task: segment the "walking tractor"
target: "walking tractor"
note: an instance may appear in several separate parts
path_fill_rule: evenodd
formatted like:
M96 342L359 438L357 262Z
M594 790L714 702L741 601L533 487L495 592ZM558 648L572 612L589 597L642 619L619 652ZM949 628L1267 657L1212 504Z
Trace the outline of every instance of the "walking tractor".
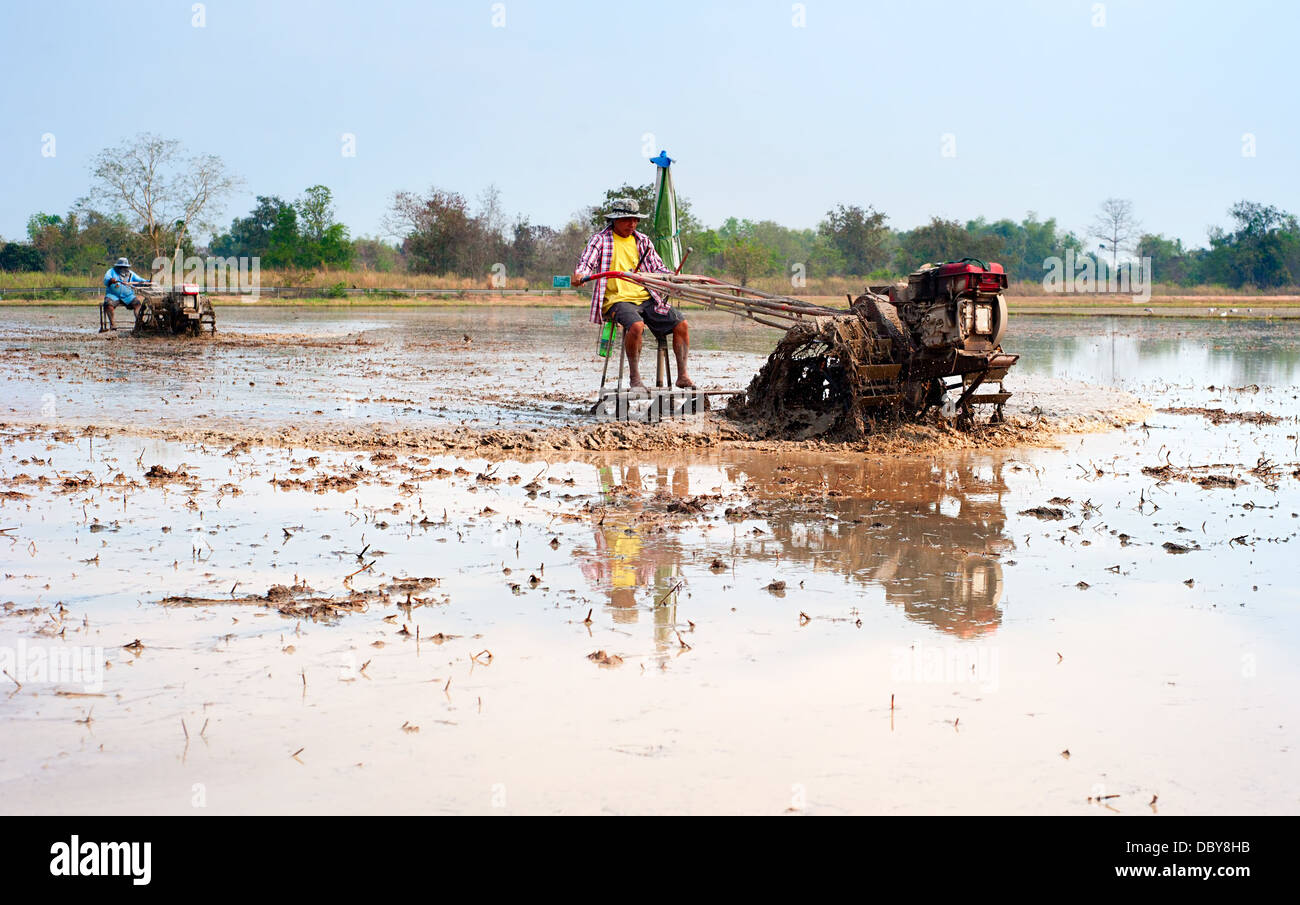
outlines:
M613 272L597 275L629 280L672 297L741 316L787 332L744 394L734 393L728 413L767 422L780 432L811 435L860 433L881 415L896 413L919 418L935 407L960 427L974 426L978 406L991 406L990 421L1000 421L1009 394L1001 383L1019 356L1002 352L1001 343L1007 327L1006 275L1000 264L970 259L926 265L895 285L869 287L845 308L814 304L794 297L775 295L702 276ZM622 413L633 410L620 397L637 391L602 389L596 410ZM681 406L655 407L662 415Z
M206 295L200 292L198 284L184 283L178 288L163 289L154 287L152 283L132 285L137 297L136 316L133 334L187 335L198 336L205 328L211 333L215 333L215 314L212 304Z

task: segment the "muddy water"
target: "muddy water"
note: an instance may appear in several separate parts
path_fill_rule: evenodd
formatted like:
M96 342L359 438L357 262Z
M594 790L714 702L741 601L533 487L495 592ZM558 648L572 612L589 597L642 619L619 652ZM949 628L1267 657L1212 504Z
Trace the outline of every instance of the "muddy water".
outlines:
M0 357L5 389L0 416L21 423L211 425L230 424L265 427L308 422L344 426L376 425L556 426L583 416L599 384L602 360L595 355L595 336L582 311L562 309L299 309L222 306L217 336L189 342L93 333L92 311L65 307L6 309L0 327ZM1112 318L1095 319L1018 317L1008 347L1022 354L1019 375L1065 377L1133 389L1189 378L1199 385L1292 384L1300 361L1296 340L1300 329L1288 322ZM774 343L775 331L725 314L691 312L694 334L692 369L702 387L743 389ZM654 365L651 349L642 354L648 373Z
M483 460L409 454L181 444L125 435L52 434L49 420L79 426L98 416L176 418L152 404L170 366L192 377L238 366L254 377L203 397L189 416L234 417L231 408L267 404L238 418L312 418L356 356L366 356L375 396L393 396L401 369L459 367L471 315L455 311L292 314L282 310L221 313L239 345L208 345L177 366L174 349L77 339L63 313L33 309L5 321L5 361L7 421L0 458L0 658L14 678L1 700L0 805L6 813L108 811L748 812L1293 813L1300 808L1294 699L1299 691L1300 596L1291 577L1300 521L1296 328L1280 324L1019 319L1014 343L1028 375L1124 385L1153 406L1271 413L1281 420L1262 424L1156 411L1130 430L1063 438L1060 448L883 460L847 452L783 453L730 449ZM485 388L533 354L554 364L578 327L511 310L496 313L500 354L474 358ZM311 587L313 597L365 598L364 611L311 621L248 601L275 585ZM733 379L763 351L751 331L697 318L715 332L716 380ZM38 661L98 649L111 668L51 676ZM295 367L278 371L256 335L301 335ZM435 418L486 411L461 384L419 391L451 400ZM508 414L543 423L545 392ZM110 366L150 376L104 384L92 372ZM436 578L408 594L391 586L398 578ZM26 412L56 392L54 419ZM199 605L163 606L167 597L204 598ZM149 480L154 464L184 476Z
M327 310L262 309L222 306L217 335L190 342L87 332L88 310L60 308L6 309L0 336L0 358L8 378L3 413L23 420L53 411L62 423L130 422L144 418L170 424L238 421L250 425L270 426L307 419L344 426L417 420L422 424L549 425L564 423L589 407L601 377L595 334L583 311L563 309L397 309ZM702 385L744 388L774 331L732 318L700 312L692 362ZM653 346L642 354L648 373L653 373ZM85 387L103 385L104 392L86 393ZM617 357L611 365L611 382L617 374Z

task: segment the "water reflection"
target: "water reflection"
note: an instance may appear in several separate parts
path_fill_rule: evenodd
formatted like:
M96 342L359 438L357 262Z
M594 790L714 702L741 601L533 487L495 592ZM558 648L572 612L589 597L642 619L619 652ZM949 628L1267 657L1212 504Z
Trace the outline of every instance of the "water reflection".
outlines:
M765 518L784 560L839 572L848 579L881 587L888 602L901 606L908 617L962 638L993 632L1001 621L1002 569L995 556L1015 546L1004 533L1005 462L1000 458L935 463L925 460L864 460L812 465L783 464L765 473L761 462L745 463L750 490L761 495L781 492L791 505L776 506Z
M637 598L640 591L651 599L645 602L650 609L656 651L662 653L671 644L680 646L675 634L676 597L672 592L679 579L684 552L678 539L644 523L664 510L665 493L682 500L690 497L690 471L689 467L600 465L598 469L601 496L607 505L592 512L593 551L576 551L581 571L594 588L607 596L606 608L615 625L638 623L642 610Z
M1048 318L1027 316L1014 318L1007 347L1021 355L1018 369L1023 373L1076 377L1120 386L1170 380L1174 374L1201 384L1290 384L1300 378L1300 344L1296 344L1300 323L1293 320L1220 320L1216 318Z
M811 573L835 572L845 581L882 589L885 602L900 607L907 618L962 639L989 635L1000 625L1003 572L997 557L1015 546L1005 532L1006 461L995 456L934 463L924 460L774 461L759 452L714 466L700 458L652 468L600 463L602 507L592 510L593 549L578 551L583 571L594 589L604 595L613 621L627 626L650 613L658 650L679 647L673 628L676 615L671 590L684 574L705 569L714 555L724 558L728 570L777 575L794 585ZM722 490L704 518L669 514L669 504Z

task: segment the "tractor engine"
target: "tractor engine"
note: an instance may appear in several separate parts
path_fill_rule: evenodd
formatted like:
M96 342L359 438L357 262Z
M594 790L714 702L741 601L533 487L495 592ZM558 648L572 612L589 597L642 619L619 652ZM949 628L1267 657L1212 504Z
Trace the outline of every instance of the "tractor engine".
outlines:
M967 258L958 262L926 265L909 276L907 282L888 287L887 294L896 307L901 320L907 325L919 350L933 353L954 350L969 352L989 352L998 347L1006 328L1007 308L1002 291L1007 287L1007 277L1001 265Z

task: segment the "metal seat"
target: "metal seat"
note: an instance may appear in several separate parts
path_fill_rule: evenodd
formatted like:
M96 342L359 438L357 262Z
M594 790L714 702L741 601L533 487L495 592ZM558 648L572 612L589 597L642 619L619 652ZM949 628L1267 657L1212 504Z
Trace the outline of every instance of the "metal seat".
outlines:
M671 353L667 335L654 334L656 341L656 369L655 392L639 391L637 395L641 398L653 397L645 420L657 421L667 413L675 412L677 407L673 398ZM609 362L612 354L605 356L598 398L591 408L591 414L596 415L612 400L615 406L614 416L616 420L627 420L630 410L629 402L633 392L630 387L624 388L623 379L626 356L626 328L621 326L615 338L619 348L619 364L615 387L611 390L607 389ZM640 392L645 392L645 397L640 397Z

